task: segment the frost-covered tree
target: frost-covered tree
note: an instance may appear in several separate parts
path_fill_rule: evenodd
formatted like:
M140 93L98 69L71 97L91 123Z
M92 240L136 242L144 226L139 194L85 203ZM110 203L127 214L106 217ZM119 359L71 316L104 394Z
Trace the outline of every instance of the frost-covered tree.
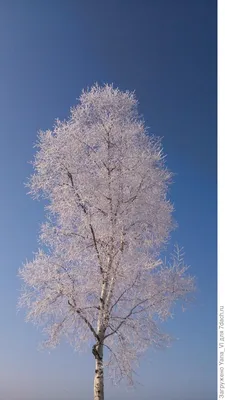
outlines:
M69 120L61 122L57 120L53 130L39 133L38 148L33 165L34 172L29 181L30 193L35 197L41 196L48 201L46 223L42 226L40 237L42 246L31 262L26 263L19 272L24 284L19 305L28 309L27 319L44 326L44 331L47 336L46 345L55 347L64 335L75 348L80 349L85 345L90 345L95 359L94 400L104 400L103 368L107 366L111 377L116 381L126 377L132 383L132 371L140 355L151 346L162 346L168 343L169 337L160 330L160 320L164 320L171 316L174 303L181 300L185 301L194 287L194 280L185 273L187 269L178 251L169 265L160 259L160 252L168 240L172 225L172 206L167 197L171 176L164 164L164 158L160 141L148 134L143 121L137 113L137 102L133 93L123 92L108 85L101 87L97 85L82 93L77 106L71 109Z

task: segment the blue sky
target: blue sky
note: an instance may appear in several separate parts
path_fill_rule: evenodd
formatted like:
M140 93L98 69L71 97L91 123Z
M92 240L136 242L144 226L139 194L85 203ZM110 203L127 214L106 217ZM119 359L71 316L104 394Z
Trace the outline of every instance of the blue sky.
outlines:
M33 201L27 196L23 183L32 171L28 162L33 156L37 130L51 128L55 118L64 118L68 116L70 106L74 105L83 87L91 86L95 82L112 82L121 89L135 90L140 103L140 110L152 132L163 137L163 144L169 168L176 173L170 195L175 205L175 218L180 225L171 238L185 247L186 260L191 266L191 273L197 276L198 290L195 303L184 313L178 311L175 318L166 325L167 331L179 339L165 352L150 353L144 359L138 372L140 385L135 392L127 392L124 388L114 389L107 383L107 400L121 399L184 400L214 400L216 396L216 181L216 1L212 0L72 0L25 1L0 0L1 49L0 78L0 175L1 185L0 208L0 266L1 270L0 291L0 400L86 400L92 397L94 360L91 354L78 355L65 343L52 353L36 351L42 334L33 326L24 322L23 313L17 313L16 305L20 283L17 277L17 272L23 261L32 257L32 252L36 250L39 225L44 219L43 204Z

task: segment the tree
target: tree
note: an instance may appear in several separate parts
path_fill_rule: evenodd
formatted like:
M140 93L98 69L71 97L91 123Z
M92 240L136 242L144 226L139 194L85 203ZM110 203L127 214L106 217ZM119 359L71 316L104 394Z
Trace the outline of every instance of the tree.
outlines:
M33 163L34 172L29 181L30 192L35 198L40 196L47 200L47 222L42 226L40 236L42 247L31 262L26 263L19 273L25 284L18 305L28 308L27 319L43 325L48 338L45 345L55 347L62 336L66 336L69 342L78 349L85 345L92 345L92 352L95 359L94 400L104 400L103 370L105 365L103 353L107 354L107 365L114 382L126 377L131 383L133 368L140 355L151 346L164 346L170 338L160 330L160 321L171 316L173 304L177 301L186 301L194 288L194 279L186 274L187 268L178 250L169 266L160 259L161 250L167 242L172 228L172 206L167 198L168 187L171 181L171 174L165 166L160 140L149 135L137 110L137 102L133 93L123 92L108 85L101 87L96 85L87 91L83 91L78 105L72 109L68 121L56 121L54 129L39 133L36 156Z

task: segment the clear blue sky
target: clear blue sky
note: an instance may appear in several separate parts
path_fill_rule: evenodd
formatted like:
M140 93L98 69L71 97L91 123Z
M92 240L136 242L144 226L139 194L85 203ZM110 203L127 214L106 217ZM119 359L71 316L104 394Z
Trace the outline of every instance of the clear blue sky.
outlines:
M195 303L184 313L178 312L175 319L166 324L167 331L179 338L169 350L152 354L141 363L138 378L142 385L133 393L126 392L123 388L116 390L107 384L106 400L122 399L161 400L215 400L216 396L216 33L216 0L211 0L47 0L0 0L0 57L0 179L1 185L0 208L0 356L0 400L87 400L92 398L92 387L94 362L92 355L78 356L65 343L50 354L36 351L42 334L31 325L24 323L23 313L16 314L16 305L20 283L17 277L18 268L37 248L37 238L40 222L44 219L43 204L33 201L27 196L23 183L31 172L31 166L27 162L32 159L37 130L51 128L55 118L66 118L82 89L95 83L111 82L123 89L135 90L140 103L140 110L152 132L164 137L163 142L169 168L176 173L170 195L176 207L175 217L180 226L171 238L185 247L186 260L191 266L191 273L197 276L198 290Z

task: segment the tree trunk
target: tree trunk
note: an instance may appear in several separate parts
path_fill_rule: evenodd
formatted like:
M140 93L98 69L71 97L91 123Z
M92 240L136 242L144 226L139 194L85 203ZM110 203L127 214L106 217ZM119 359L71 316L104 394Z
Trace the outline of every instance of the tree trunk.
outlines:
M92 351L94 355L95 359L95 368L94 387L94 400L104 400L104 380L103 361L103 345L94 345Z

